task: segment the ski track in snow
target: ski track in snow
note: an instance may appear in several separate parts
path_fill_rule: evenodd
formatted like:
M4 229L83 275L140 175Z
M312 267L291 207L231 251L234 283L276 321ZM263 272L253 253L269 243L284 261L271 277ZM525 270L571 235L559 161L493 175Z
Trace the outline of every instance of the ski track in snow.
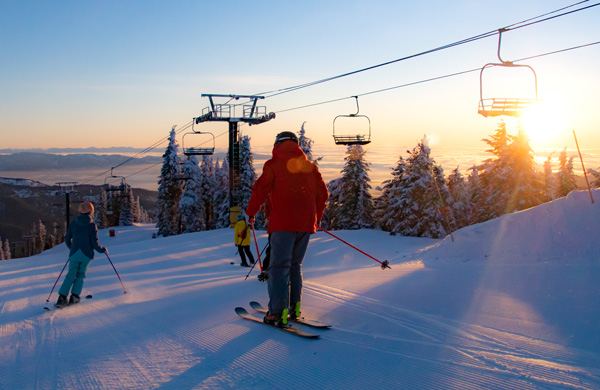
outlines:
M63 264L67 248L56 248L34 258L2 263L0 273L0 389L59 389L379 389L600 389L600 355L594 346L571 347L566 339L575 330L580 340L593 333L597 301L583 299L585 310L573 311L589 321L582 327L565 326L571 319L559 304L531 320L526 309L487 310L489 306L472 306L475 313L486 318L483 322L453 310L440 310L441 294L454 294L459 302L471 309L471 274L460 280L462 270L432 269L411 254L438 241L393 237L378 231L346 231L339 234L369 252L394 260L407 259L384 273L329 237L317 234L311 241L305 265L303 315L333 325L331 330L296 327L322 336L320 340L307 340L238 318L233 309L255 300L266 304L267 288L254 277L244 281L247 269L229 265L235 257L229 229L150 240L152 227L117 229L116 241L107 241L128 292L125 296L107 259L95 260L83 288L95 297L74 307L48 312L41 307ZM582 287L565 282L566 288L575 289L574 297L594 297L597 278L584 278L598 269L591 260L589 267L580 269L565 268ZM534 267L545 275L544 284L562 279L561 268ZM420 292L449 276L453 279L420 301ZM545 332L558 322L546 321L549 314L565 320L555 334ZM527 308L545 301L545 296L521 306ZM593 247L585 257L596 259L597 253ZM266 241L266 233L258 236L261 249ZM107 231L101 231L101 242L109 240ZM507 316L496 326L494 316ZM460 282L469 284L461 296ZM413 302L402 299L402 293L408 293ZM519 274L520 268L502 276ZM476 228L495 231L482 224Z
M463 377L470 377L470 386L475 384L477 388L497 387L509 388L504 381L493 386L494 378L499 373L504 375L506 380L514 379L516 388L555 386L559 388L592 389L600 388L600 355L580 350L566 350L564 346L486 327L462 323L392 306L387 302L383 302L352 292L317 284L305 282L303 294L357 310L357 317L362 315L378 317L382 321L395 325L398 332L394 334L377 334L364 333L363 348L370 348L382 353L401 356L428 364L440 364L440 371L447 369L464 371ZM344 338L342 334L334 332L325 336L329 339L344 343ZM336 324L335 329L340 332L358 333L357 331L341 324ZM383 342L373 342L374 338ZM438 360L431 358L438 355ZM485 375L490 373L494 376Z

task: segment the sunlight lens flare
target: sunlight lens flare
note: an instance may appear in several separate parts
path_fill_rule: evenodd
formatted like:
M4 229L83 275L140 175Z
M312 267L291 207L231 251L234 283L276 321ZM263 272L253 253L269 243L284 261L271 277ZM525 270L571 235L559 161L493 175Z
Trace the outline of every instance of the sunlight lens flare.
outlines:
M529 137L532 146L543 147L553 146L556 140L558 134L567 131L568 115L566 107L556 100L544 100L530 107L523 115L521 119L521 125Z

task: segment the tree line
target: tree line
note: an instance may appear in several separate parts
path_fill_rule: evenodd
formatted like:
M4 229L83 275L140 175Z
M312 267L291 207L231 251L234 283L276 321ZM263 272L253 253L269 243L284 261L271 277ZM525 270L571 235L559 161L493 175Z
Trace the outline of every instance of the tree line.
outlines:
M407 155L400 155L389 179L382 183L379 196L374 198L369 176L370 164L366 158L367 151L360 145L348 145L341 176L326 184L330 193L322 223L323 228L334 230L372 228L406 236L441 238L460 228L538 205L566 195L578 187L573 168L573 157L567 157L566 147L560 154L558 170L552 171L552 154L548 158L541 172L537 171L528 137L521 127L514 136L508 133L505 122L500 121L494 132L484 141L491 156L481 164L470 167L465 175L456 167L446 176L443 169L431 156L431 148L425 135L412 150L406 151ZM175 132L171 130L160 177L156 209L158 234L164 236L189 232L217 229L229 226L228 187L229 168L226 160L213 162L212 156L203 156L200 162L192 155L183 160L179 156ZM242 210L246 207L256 175L254 169L249 136L240 138L240 178L237 184ZM301 147L309 159L318 164L320 158L314 159L312 151L313 141L307 136L303 125L298 133ZM256 217L257 228L265 228L266 222L261 215ZM600 185L600 173L591 170L596 187Z

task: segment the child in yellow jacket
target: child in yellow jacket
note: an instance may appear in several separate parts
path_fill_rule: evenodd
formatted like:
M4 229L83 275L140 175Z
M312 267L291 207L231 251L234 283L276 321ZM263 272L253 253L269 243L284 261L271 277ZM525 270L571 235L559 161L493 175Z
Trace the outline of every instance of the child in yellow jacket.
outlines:
M237 218L237 222L235 226L234 233L234 243L237 247L241 258L241 266L248 267L250 266L245 259L247 255L251 265L254 264L254 258L250 250L251 236L250 225L247 224L244 217L240 214Z

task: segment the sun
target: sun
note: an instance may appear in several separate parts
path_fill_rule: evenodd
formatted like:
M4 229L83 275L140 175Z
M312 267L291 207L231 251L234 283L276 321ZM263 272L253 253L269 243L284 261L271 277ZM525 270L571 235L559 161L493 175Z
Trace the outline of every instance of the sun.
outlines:
M529 137L531 146L540 148L555 146L558 135L568 130L568 113L563 105L557 100L552 99L539 102L528 109L523 115L521 119L521 125Z

